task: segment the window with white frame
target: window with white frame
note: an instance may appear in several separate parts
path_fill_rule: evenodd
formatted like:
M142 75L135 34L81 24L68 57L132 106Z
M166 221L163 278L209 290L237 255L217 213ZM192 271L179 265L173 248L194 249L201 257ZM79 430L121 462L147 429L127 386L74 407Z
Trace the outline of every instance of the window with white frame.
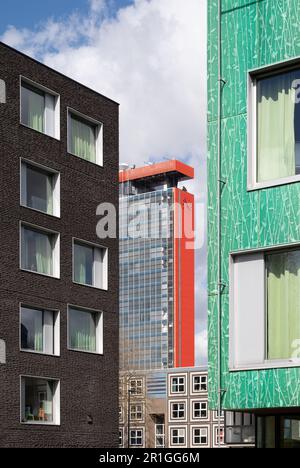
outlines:
M250 89L249 116L250 130L249 134L250 140L250 156L252 160L250 170L250 185L261 184L266 184L282 180L286 181L299 178L300 172L300 101L299 97L300 85L300 68L299 63L295 65L286 65L281 69L270 69L250 74Z
M185 402L181 402L175 403L176 402L171 402L170 406L171 410L171 419L185 419L186 417L186 404Z
M136 396L142 395L143 393L143 380L141 379L131 379L129 384L129 388L131 395Z
M246 368L273 367L281 364L285 366L299 361L300 311L300 296L296 293L300 288L300 249L295 248L287 250L270 250L231 256L231 265L230 296L231 307L230 346L230 364L233 369Z
M171 379L171 393L176 394L178 394L185 393L186 389L186 380L185 376L172 376Z
M21 350L26 351L55 355L59 355L60 352L59 347L60 338L59 337L59 312L45 309L40 309L33 307L21 306L20 315L21 348Z
M26 126L32 128L32 129L58 139L60 138L60 100L59 95L51 91L44 87L34 83L22 77L21 84L21 123Z
M119 422L122 422L123 420L123 408L120 404L119 409Z
M171 443L173 446L184 445L186 444L186 429L184 428L171 428L170 431L170 435Z
M155 448L165 448L165 424L160 423L156 423L158 424L155 424Z
M207 401L193 401L192 404L192 413L193 419L207 419L208 417L208 405Z
M69 349L77 351L88 352L103 354L103 313L98 311L94 311L72 306L69 306L68 311L68 335Z
M21 268L25 270L53 277L59 278L60 274L59 234L37 227L30 226L26 224L21 224Z
M196 427L192 428L192 435L193 445L205 446L208 445L208 428L206 427Z
M60 177L59 173L47 168L42 167L30 162L22 161L21 164L21 204L26 207L36 210L58 217L60 216Z
M123 448L124 442L124 433L123 429L119 429L119 447L122 448Z
M102 139L103 125L99 122L96 121L73 110L68 110L68 152L94 164L103 165L103 147Z
M134 404L130 406L130 417L131 421L139 421L143 420L143 405L141 404Z
M207 379L207 375L193 375L193 381L192 379L193 385L193 393L206 393L208 388Z
M130 446L133 447L142 447L144 442L143 441L144 433L143 429L131 429L130 432Z
M107 279L108 261L108 249L78 240L74 240L74 257L73 278L74 282L84 285L106 290L108 281Z
M21 377L21 423L40 424L51 424L56 425L60 424L60 399L59 380L51 379L23 376L25 377Z
M214 444L215 446L224 445L225 435L225 431L223 426L222 428L221 426L220 431L218 426L217 425L214 429Z

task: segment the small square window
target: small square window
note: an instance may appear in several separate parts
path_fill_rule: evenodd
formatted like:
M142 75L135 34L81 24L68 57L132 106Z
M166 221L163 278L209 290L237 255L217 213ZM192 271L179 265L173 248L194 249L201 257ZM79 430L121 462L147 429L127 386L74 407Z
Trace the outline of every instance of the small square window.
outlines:
M171 380L171 389L172 393L185 393L185 377L183 376L179 377L172 377Z
M193 445L208 445L208 428L193 428Z
M143 429L132 429L134 430L130 430L130 446L135 447L142 447L143 445Z
M206 393L207 391L207 376L205 375L194 375L193 378L193 393Z
M47 214L59 217L60 215L60 177L58 173L46 168L44 168L28 162L22 161L21 166L21 203L22 205Z
M56 425L60 424L60 410L59 381L50 379L30 377L21 377L21 422L33 424L49 424Z
M33 83L28 80L22 79L21 84L21 123L26 126L32 129L58 139L60 138L60 129L59 102L60 100L58 95L37 84Z
M42 229L33 227L23 224L21 228L21 267L25 270L53 277L59 278L60 274L59 257L59 234Z
M186 413L186 406L184 402L180 403L172 403L171 406L171 418L174 419L185 419Z
M193 402L193 419L207 419L208 417L208 406L207 402L203 402Z
M143 381L140 379L131 379L130 382L129 388L131 395L135 396L139 396L143 394Z
M185 445L186 441L186 430L183 428L174 429L176 428L172 429L171 430L171 439L172 445Z
M21 309L21 348L23 351L27 351L55 355L59 355L59 312L22 306Z
M71 110L69 110L68 115L68 152L80 158L98 165L103 165L103 147L102 124L79 113Z
M91 311L74 307L70 307L68 316L69 348L72 350L102 354L103 352L103 314L100 312Z
M143 420L143 408L141 404L137 405L131 405L130 410L130 417L131 421L139 421Z
M91 286L101 289L107 290L107 266L108 249L96 246L76 240L74 242L74 282L84 285Z

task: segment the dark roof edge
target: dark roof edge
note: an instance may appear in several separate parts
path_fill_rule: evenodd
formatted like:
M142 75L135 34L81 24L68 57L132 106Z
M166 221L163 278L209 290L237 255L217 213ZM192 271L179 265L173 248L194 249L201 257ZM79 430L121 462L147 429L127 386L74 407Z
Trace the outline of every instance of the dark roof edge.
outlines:
M16 53L26 58L39 65L44 67L53 72L74 83L78 84L89 91L94 93L111 102L120 106L120 103L104 95L74 79L62 73L32 57L8 45L1 41L0 42L0 46L8 49L15 53Z

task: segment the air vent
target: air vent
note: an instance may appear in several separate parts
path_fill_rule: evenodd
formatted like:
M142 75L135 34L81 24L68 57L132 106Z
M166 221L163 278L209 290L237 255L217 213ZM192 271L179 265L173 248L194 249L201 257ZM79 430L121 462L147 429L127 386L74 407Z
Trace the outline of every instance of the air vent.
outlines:
M0 79L0 104L5 104L6 102L6 86L5 81L4 81Z

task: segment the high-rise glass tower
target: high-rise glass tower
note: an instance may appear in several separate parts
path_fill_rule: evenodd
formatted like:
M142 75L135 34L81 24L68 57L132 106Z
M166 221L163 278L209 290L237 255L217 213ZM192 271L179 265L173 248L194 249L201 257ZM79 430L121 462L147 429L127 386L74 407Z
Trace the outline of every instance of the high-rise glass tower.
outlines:
M151 370L194 365L194 197L184 189L178 189L178 182L194 178L194 169L178 161L172 161L131 169L126 168L120 171L120 350L120 367L122 371L137 370Z

